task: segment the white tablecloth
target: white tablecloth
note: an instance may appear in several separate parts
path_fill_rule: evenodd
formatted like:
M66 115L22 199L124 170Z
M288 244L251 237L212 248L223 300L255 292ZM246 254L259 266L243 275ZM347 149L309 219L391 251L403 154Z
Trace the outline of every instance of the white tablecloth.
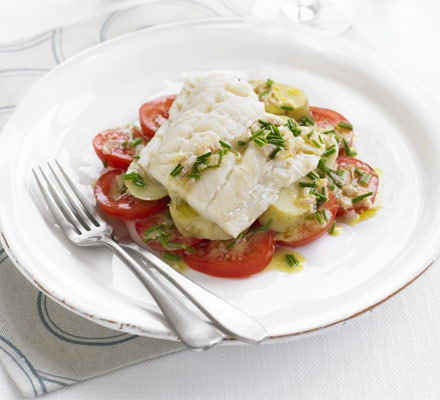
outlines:
M323 334L304 338L290 343L265 345L258 347L222 347L200 354L185 352L143 363L49 394L44 398L65 400L78 399L339 399L440 399L440 345L440 295L437 289L440 283L440 265L438 261L418 280L386 303L357 319ZM344 0L345 7L351 14L354 26L374 47L427 92L427 98L413 101L440 101L440 54L438 50L440 2L433 0L418 1L410 0ZM90 16L139 3L133 0L120 1L110 0L3 0L0 4L0 41L8 41ZM4 371L0 370L0 399L6 400L22 398L17 389Z

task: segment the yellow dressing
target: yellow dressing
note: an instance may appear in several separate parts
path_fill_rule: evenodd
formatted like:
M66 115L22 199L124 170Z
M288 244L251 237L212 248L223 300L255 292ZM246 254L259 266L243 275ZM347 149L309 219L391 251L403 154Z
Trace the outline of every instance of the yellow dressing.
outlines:
M281 247L277 246L275 250L274 256L269 265L262 272L275 271L280 271L288 273L295 273L299 272L304 268L306 261L305 257L299 253L295 251ZM291 255L298 261L298 265L290 266L285 257L285 256L289 254Z
M179 272L181 273L185 273L188 269L189 268L188 266L183 259L175 260L177 261L172 261L165 259L163 260Z
M348 225L353 226L354 226L361 222L374 217L382 207L383 206L376 206L374 207L369 209L363 212L358 215L358 218L345 221Z
M329 235L333 236L337 236L341 235L341 234L343 230L343 225L336 222L335 227L332 233L331 234L329 230Z

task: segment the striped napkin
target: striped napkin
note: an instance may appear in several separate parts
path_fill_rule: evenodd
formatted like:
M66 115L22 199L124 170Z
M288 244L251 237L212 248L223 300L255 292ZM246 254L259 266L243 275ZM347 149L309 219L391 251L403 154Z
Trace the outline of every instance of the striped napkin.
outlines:
M0 361L25 396L34 397L135 363L178 351L184 348L180 343L131 335L111 330L79 317L51 300L35 288L21 275L0 245ZM58 64L86 48L128 32L164 23L215 17L232 17L241 15L241 10L235 10L228 0L169 0L165 1L152 1L137 7L122 10L76 24L54 29L22 41L8 44L0 44L0 132L16 105L32 84Z

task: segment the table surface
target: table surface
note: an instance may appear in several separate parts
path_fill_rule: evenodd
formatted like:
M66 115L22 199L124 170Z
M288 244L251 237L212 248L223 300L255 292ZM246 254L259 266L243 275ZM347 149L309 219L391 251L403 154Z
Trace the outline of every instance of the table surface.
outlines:
M436 263L413 284L384 304L339 328L288 343L258 346L224 347L216 348L205 353L184 352L132 366L98 378L46 395L50 400L85 399L297 399L434 399L440 397L440 348L438 344L440 328L440 295L437 289L440 278L440 264ZM350 16L354 26L375 49L424 90L426 98L413 101L434 101L440 105L440 57L437 40L440 36L440 25L437 18L440 12L440 2L433 0L416 1L412 0L342 0L343 6ZM142 3L137 0L5 0L0 3L0 42L6 42L37 33L55 26L78 21L91 16ZM0 369L0 400L22 399L21 394L4 371Z

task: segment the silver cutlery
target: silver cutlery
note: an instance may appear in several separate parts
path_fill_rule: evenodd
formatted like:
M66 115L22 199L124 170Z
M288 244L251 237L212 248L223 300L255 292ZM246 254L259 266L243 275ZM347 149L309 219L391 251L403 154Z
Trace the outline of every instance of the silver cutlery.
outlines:
M248 343L259 343L268 337L267 332L262 326L249 316L188 278L174 269L153 253L129 241L117 244L113 236L113 227L101 218L95 208L76 185L56 159L54 164L48 163L49 170L55 179L46 174L41 167L33 172L39 188L49 209L63 233L73 244L84 247L105 246L117 255L143 284L150 293L174 330L183 343L192 350L206 350L220 342L223 337L212 325L205 321L184 305L178 297L147 268L138 263L128 252L133 252L142 258L148 266L154 268L182 293L220 330L233 337Z

